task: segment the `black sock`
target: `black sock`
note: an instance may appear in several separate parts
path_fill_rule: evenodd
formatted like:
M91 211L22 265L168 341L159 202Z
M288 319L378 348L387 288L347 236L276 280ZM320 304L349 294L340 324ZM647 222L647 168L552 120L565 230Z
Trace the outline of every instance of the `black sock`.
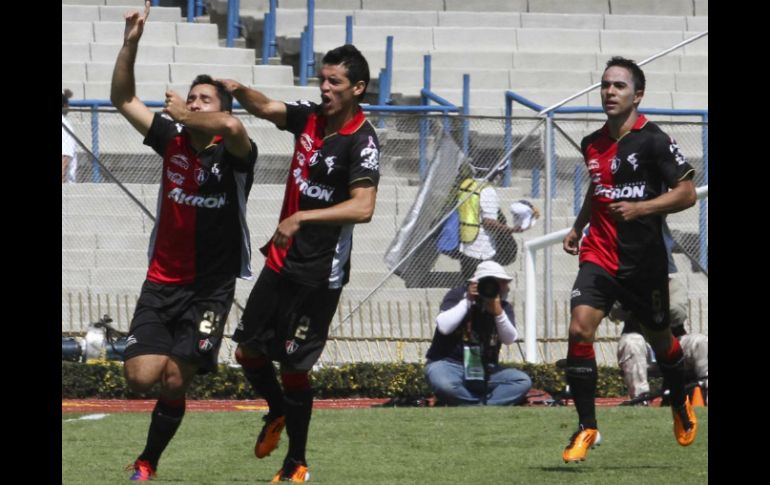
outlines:
M157 402L151 416L151 422L148 434L146 446L144 450L138 459L149 461L153 469L157 469L158 462L162 453L175 434L182 420L185 413L185 399L172 400L160 398Z
M679 342L676 338L672 336L670 345L667 352L656 352L659 368L669 391L670 401L672 407L681 407L685 402L685 380L684 357L683 351Z
M685 388L685 380L684 357L671 364L658 361L658 366L664 379L664 384L669 391L669 395L671 406L679 407L684 404L686 395Z
M258 394L267 401L269 409L268 413L271 417L284 415L283 392L277 379L274 367L271 361L264 358L239 358L238 361L241 365L246 378Z
M565 371L567 383L569 384L570 388L579 418L579 424L586 428L597 428L595 408L595 397L598 377L596 361L595 358L591 359L568 358Z
M289 448L287 454L287 459L306 464L305 453L313 402L313 392L310 386L307 374L281 374L284 385L284 408L286 412L286 429L289 440Z

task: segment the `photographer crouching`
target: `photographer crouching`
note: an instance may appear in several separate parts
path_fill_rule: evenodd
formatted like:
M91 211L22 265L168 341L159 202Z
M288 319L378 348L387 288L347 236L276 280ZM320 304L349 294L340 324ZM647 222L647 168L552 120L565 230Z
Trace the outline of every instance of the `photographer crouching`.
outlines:
M503 368L498 365L499 353L502 343L512 344L518 335L515 325L512 305L505 300L509 291L509 283L512 279L500 264L493 261L484 261L479 264L467 285L450 290L444 297L436 320L437 328L426 356L425 376L436 396L441 402L452 405L472 405L477 404L500 405L512 405L524 402L532 383L530 378L522 371L510 368Z

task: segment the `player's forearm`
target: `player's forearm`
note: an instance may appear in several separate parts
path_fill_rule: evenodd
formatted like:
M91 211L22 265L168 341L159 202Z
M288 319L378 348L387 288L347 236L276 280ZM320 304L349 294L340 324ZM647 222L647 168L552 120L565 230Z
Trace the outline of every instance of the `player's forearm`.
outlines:
M245 129L241 123L231 115L225 112L197 112L185 110L177 117L176 121L180 122L188 128L213 136L219 135L226 139L238 136L245 132Z
M124 103L129 101L135 97L135 85L134 66L139 44L135 42L124 42L118 54L113 72L110 98L113 105L118 108Z
M250 113L258 117L264 117L266 109L271 100L261 92L242 85L235 89L232 93L241 106Z
M666 214L678 212L686 209L694 205L697 199L694 184L692 180L680 181L673 189L651 200L639 202L638 204L641 211L642 215Z
M581 233L590 220L592 204L592 197L595 188L594 184L590 184L580 210L573 225L573 227L577 233Z
M370 221L373 211L369 211L364 208L347 201L342 203L328 208L308 210L298 212L300 225L311 224L324 224L337 225L366 223Z
M376 193L376 189L372 188L363 196L352 198L336 205L327 208L302 211L297 213L300 225L309 224L336 224L334 225L365 223L370 222L374 212Z

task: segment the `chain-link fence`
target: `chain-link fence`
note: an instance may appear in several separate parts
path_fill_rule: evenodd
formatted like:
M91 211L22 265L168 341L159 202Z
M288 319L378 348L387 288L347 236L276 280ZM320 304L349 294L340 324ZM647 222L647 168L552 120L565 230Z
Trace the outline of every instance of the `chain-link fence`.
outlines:
M344 291L321 363L361 361L421 361L430 343L440 302L448 289L461 283L459 261L436 251L437 230L456 202L456 183L468 174L468 158L474 166L492 167L504 159L505 119L393 113L370 114L381 141L381 179L373 221L355 227L351 279ZM68 118L78 139L101 161L101 166L82 147L78 154L77 184L62 185L62 332L81 332L105 313L111 314L118 329L127 330L147 267L147 248L157 201L161 166L160 157L142 144L142 138L115 110L71 110ZM259 272L265 260L256 249L268 241L276 227L293 146L292 135L250 115L236 112L259 147L259 157L248 205L247 220L251 234L254 270ZM599 128L604 120L574 117L556 120L555 146L556 152L550 220L552 231L571 225L587 186L587 177L577 145L585 135ZM514 151L509 165L510 185L496 187L502 212L511 220L511 202L526 198L543 211L545 187L544 122L537 118L514 118L511 123ZM708 333L708 280L700 265L708 236L697 207L668 217L679 247L674 257L689 293L691 331ZM577 258L552 248L553 329L546 334L542 322L538 322L538 336L564 348L553 348L546 361L566 356L566 335L569 318L569 292L577 271ZM673 122L662 118L659 125L678 140L682 151L697 171L696 186L704 181L702 122ZM518 321L523 323L524 285L522 257L505 267L514 276L510 295ZM600 327L599 362L614 363L619 326L607 322ZM234 305L225 333L232 333L254 282L238 280ZM544 234L545 213L533 229L514 235L520 248L525 240ZM523 344L518 343L503 348L501 360L522 361ZM401 257L409 256L396 268L399 258L388 254L411 220L411 232L401 242ZM232 359L232 344L223 345L223 361ZM121 184L109 181L108 170ZM543 270L541 259L537 262L539 275ZM421 173L430 186L421 185Z

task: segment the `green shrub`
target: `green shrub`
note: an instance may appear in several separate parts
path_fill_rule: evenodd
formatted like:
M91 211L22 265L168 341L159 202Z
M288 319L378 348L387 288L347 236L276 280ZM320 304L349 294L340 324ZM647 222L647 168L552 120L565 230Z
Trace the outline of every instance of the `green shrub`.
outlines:
M310 374L316 398L349 398L353 397L417 399L432 396L423 374L423 364L405 363L356 363L333 367L321 367ZM99 361L87 364L62 361L62 398L76 399L91 398L113 399L136 398L148 398L157 394L152 391L146 394L138 394L129 390L124 377L122 363L109 361ZM245 379L240 368L220 365L217 373L194 377L187 395L189 399L254 399L258 397ZM559 391L565 388L564 372L553 364L538 364L518 363L506 365L520 369L528 374L533 382L533 388L551 391ZM597 397L618 397L627 395L627 391L617 367L600 366L597 390Z

